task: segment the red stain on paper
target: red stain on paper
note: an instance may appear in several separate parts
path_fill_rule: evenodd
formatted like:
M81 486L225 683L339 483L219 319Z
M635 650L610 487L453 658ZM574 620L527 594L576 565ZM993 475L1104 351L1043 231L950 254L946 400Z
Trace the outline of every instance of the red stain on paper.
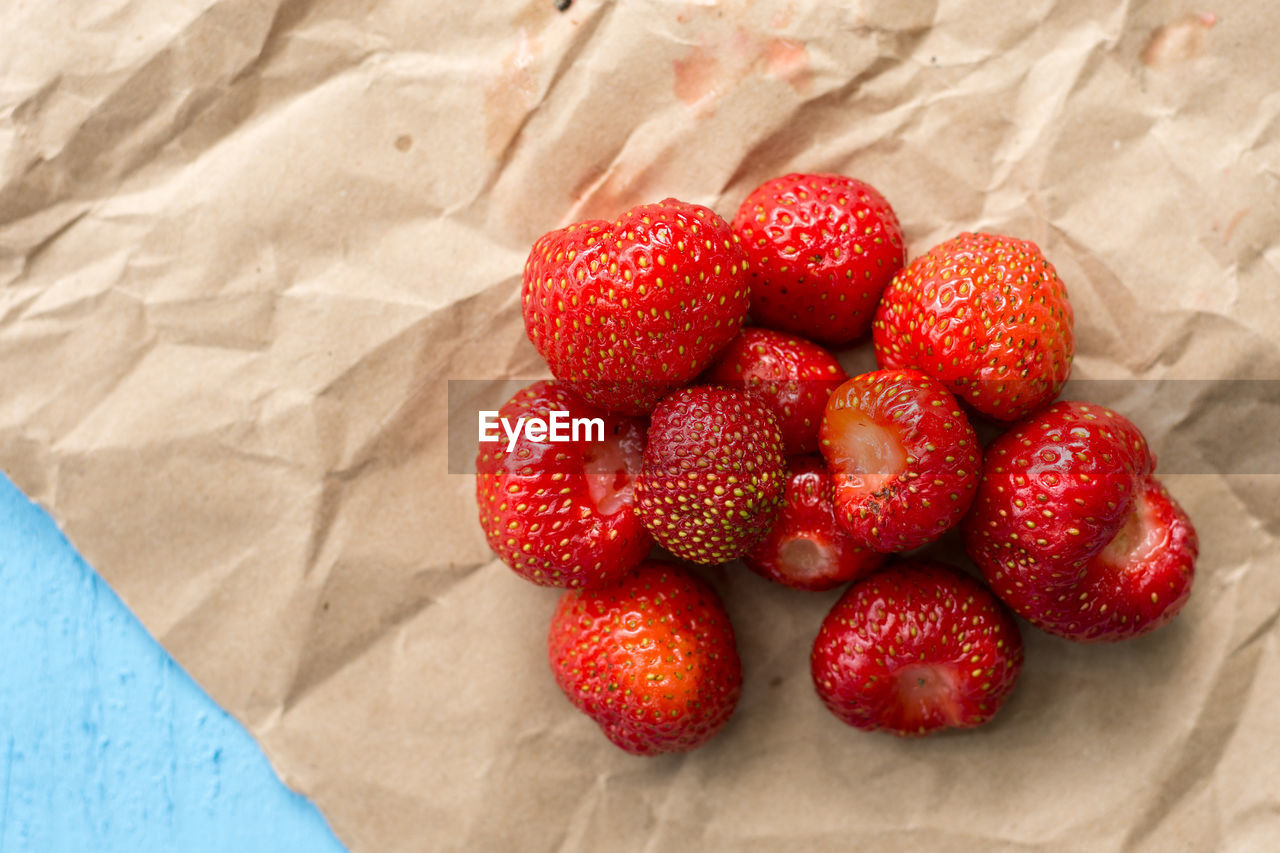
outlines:
M607 170L597 167L590 170L580 179L574 191L575 203L566 216L565 223L595 219L613 221L628 209L643 203L656 201L649 192L651 173L650 167L638 168L616 165Z
M485 87L486 149L490 156L499 154L507 147L524 118L537 102L537 81L532 67L541 49L540 39L530 36L527 28L521 28L516 43L504 58L498 72Z
M690 50L683 59L673 60L674 78L674 93L685 105L696 110L707 104L714 98L720 64L715 55L705 48L698 46Z
M1245 215L1250 211L1247 207L1236 212L1228 222L1223 231L1222 238L1224 243L1229 243L1238 225Z
M1188 14L1158 28L1153 31L1141 54L1141 60L1145 66L1157 69L1165 68L1197 58L1205 53L1208 45L1208 32L1217 22L1217 16L1210 12Z
M697 114L704 115L713 111L717 98L755 73L784 81L797 93L804 94L811 88L812 78L809 56L805 43L796 39L777 37L764 37L740 27L729 34L707 39L690 49L684 57L673 61L673 92L678 99Z
M809 89L812 81L808 52L804 43L797 40L784 38L776 38L768 41L763 49L768 73L787 82L796 92L802 94Z

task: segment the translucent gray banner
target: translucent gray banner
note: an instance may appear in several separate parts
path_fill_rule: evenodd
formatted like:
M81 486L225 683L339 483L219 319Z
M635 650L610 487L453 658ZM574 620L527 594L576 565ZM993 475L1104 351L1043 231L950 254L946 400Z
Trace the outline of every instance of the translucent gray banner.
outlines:
M1085 401L1107 406L1133 421L1145 434L1158 460L1159 475L1280 475L1280 380L1189 379L1117 380L1072 379L1058 399ZM513 394L534 382L536 378L500 380L457 379L448 381L448 471L452 474L474 474L480 411L497 411ZM1006 427L970 413L972 422L985 445Z

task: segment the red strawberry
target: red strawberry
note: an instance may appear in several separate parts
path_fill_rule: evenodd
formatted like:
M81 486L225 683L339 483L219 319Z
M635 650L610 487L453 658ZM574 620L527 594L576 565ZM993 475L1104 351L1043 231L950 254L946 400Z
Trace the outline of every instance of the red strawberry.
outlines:
M989 446L982 481L971 512L962 526L967 551L994 589L1017 613L1048 632L1074 640L1116 640L1149 632L1172 618L1189 596L1198 544L1189 519L1151 474L1154 462L1143 435L1130 421L1104 407L1064 400L1013 427Z
M674 392L655 408L635 492L638 516L659 544L676 555L696 563L720 563L741 555L765 533L785 489L785 465L782 438L774 417L757 397L728 388L697 387Z
M559 383L540 381L517 393L499 410L499 416L514 425L518 418L550 419L552 411L567 412L570 418L600 418L604 441L594 441L599 435L580 432L578 442L535 441L522 434L510 453L507 438L500 429L498 442L481 444L477 458L476 494L480 521L492 549L520 576L540 585L566 587L599 586L613 582L636 566L647 554L652 544L633 509L633 480L638 473L645 442L643 421L611 415L588 405Z
M860 546L837 521L833 501L831 478L818 457L801 455L790 460L783 506L767 536L743 557L745 564L763 577L793 588L818 591L830 589L868 574L883 563L883 555Z
M1198 549L1198 535L1184 511L1155 477L1146 477L1134 503L1134 507L1117 536L1087 564L1085 574L1071 595L1063 594L1035 623L1061 636L1081 641L1115 641L1146 634L1166 624L1182 609L1190 595Z
M522 304L527 334L554 374L593 404L627 414L646 414L667 392L694 379L739 330L749 303L745 256L727 223L708 208L669 199L660 203L635 207L612 223L599 220L583 222L544 234L533 246L523 273Z
M827 174L791 174L763 183L743 201L732 226L740 238L750 263L752 315L763 325L800 334L830 344L846 343L866 333L882 291L906 260L903 236L895 213L881 194L868 184L849 177Z
M817 429L827 400L834 389L849 377L834 356L823 348L799 337L766 329L746 328L722 352L703 378L709 382L748 390L757 394L769 405L779 424L788 455L814 452L817 448Z
M829 399L820 429L820 447L834 476L836 505L841 521L860 543L880 552L905 551L930 542L959 522L971 504L981 472L981 450L975 432L952 395L939 382L913 370L885 371L862 374L841 385Z
M1073 313L1059 275L1034 243L997 235L964 233L931 249L900 272L886 290L876 314L873 337L878 362L882 368L914 368L941 380L949 389L980 412L998 420L1016 420L1046 405L1056 396L1068 376L1074 351Z
M948 565L915 559L884 569L852 585L826 616L814 645L811 658L812 675L819 697L840 720L862 730L886 730L899 735L924 735L946 727L967 728L987 723L1012 692L1023 663L1023 643L1014 619L994 596L975 579Z
M551 623L548 641L549 660L557 682L574 705L594 720L613 743L632 754L649 755L690 751L706 742L727 723L741 694L742 674L730 619L715 591L684 569L669 563L648 561L609 588L566 592L560 600Z
M1129 511L1141 480L1152 470L1152 459L1144 437L1131 422L1104 407L1063 400L1009 429L988 446L979 493L963 526L968 552L998 592L1004 595L1006 574L1014 585L1009 594L1034 596L1036 588L1074 582L1083 566L1116 535ZM1005 599L1021 613L1022 599Z

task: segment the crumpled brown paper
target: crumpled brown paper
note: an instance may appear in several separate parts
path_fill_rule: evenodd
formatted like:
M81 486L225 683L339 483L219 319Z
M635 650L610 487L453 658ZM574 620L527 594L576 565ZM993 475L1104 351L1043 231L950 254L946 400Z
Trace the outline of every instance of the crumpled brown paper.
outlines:
M489 554L475 518L472 477L446 473L446 381L545 374L521 328L517 283L527 247L545 229L671 195L731 212L756 183L789 170L835 170L870 180L896 205L914 254L963 229L989 229L1037 240L1061 272L1077 313L1077 379L1272 379L1280 377L1280 95L1280 20L1263 0L1199 9L1176 2L697 2L576 0L562 13L551 0L422 3L411 0L86 0L0 4L6 48L0 60L0 466L58 519L72 540L199 683L255 732L284 780L315 800L353 850L843 849L1266 850L1279 835L1279 495L1274 434L1209 387L1177 407L1124 409L1158 444L1189 429L1253 453L1257 474L1167 473L1166 482L1199 526L1203 552L1191 605L1170 628L1131 644L1083 648L1026 628L1029 664L1012 700L988 730L913 742L854 732L820 708L806 674L809 645L835 594L802 594L767 584L735 564L707 573L724 594L738 631L747 684L735 721L704 750L646 761L620 753L560 695L544 664L544 635L557 593L522 583ZM870 365L865 344L846 360Z

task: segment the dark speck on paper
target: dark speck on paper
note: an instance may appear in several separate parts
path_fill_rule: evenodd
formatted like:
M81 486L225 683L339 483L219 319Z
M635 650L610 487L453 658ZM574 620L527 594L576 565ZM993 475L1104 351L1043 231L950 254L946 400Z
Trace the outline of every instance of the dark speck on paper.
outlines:
M409 151L413 144L413 140L411 136L407 134L402 134L395 139L394 144L395 148L401 152L405 152Z
M554 0L554 5L557 10L563 12L568 10L572 4L572 0Z

